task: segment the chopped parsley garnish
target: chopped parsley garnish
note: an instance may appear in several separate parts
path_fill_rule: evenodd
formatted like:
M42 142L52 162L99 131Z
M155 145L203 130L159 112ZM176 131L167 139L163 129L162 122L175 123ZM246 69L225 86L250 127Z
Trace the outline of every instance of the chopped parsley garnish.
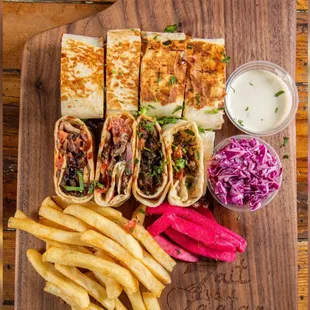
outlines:
M65 191L76 191L83 192L83 189L80 187L69 186L65 186L63 187L67 190Z
M131 31L134 31L134 28L130 28Z
M154 127L156 123L156 121L152 122L148 122L144 125L144 129L148 130L146 131L152 132L154 131Z
M278 111L278 106L275 110L275 113L279 112Z
M166 40L168 41L164 41L163 44L164 45L166 46L171 44L171 40Z
M289 138L288 137L284 137L283 142L283 144L279 146L281 147L279 148L281 148L287 145L288 144Z
M152 177L154 176L156 177L163 174L164 168L164 166L168 163L165 161L164 160L160 166L156 166L156 165L152 167L151 171L151 175Z
M281 91L283 90L279 91L273 96L278 97L284 93L285 93L285 91Z
M220 110L224 110L224 108L217 108L210 110L206 110L205 113L210 114L218 114Z
M245 111L248 111L249 109L249 107L246 107Z
M177 80L175 76L171 76L169 80L167 85L169 86L173 86L172 85L177 83Z
M178 111L183 109L183 106L177 106L172 113L173 114L177 112L178 112Z
M158 123L161 125L166 125L171 123L174 124L177 122L177 118L171 117L164 117L160 119L159 118Z
M235 89L231 86L230 87L233 91L235 94Z
M156 97L154 101L157 102L158 102L158 99Z
M163 79L160 77L158 77L157 82L158 83Z
M205 129L200 126L198 126L198 130L200 133L204 133L205 131Z
M147 107L142 107L139 112L139 115L146 115L148 111Z
M174 25L168 25L164 30L164 32L172 33L176 32L177 28L177 24L172 24Z
M198 150L196 154L197 155L197 159L200 160L200 154Z
M172 160L172 164L175 170L178 172L183 169L187 166L187 160L180 158L178 160L177 158L175 162L173 161Z
M83 175L81 171L77 171L78 176L79 180L79 186L83 191L84 189Z
M140 138L144 135L143 134L140 130L138 133L138 137Z
M157 38L157 35L153 37L153 40L157 40L158 36Z
M283 159L288 159L289 157L288 153L287 155L286 153L283 157Z
M226 52L224 51L220 53L223 55L224 58L220 61L223 63L228 63L226 64L230 63L230 61L231 57L226 55Z
M139 159L135 158L134 163L137 164L139 163Z
M145 150L151 153L152 153L152 150L146 147L143 147L143 150Z
M149 104L147 107L153 109L155 109L155 107Z
M190 45L187 45L188 50L189 49L193 49L193 46L189 44Z
M252 86L255 86L251 83L248 83Z
M199 104L200 106L200 95L198 92L195 96L195 98L198 106Z
M132 172L130 168L126 168L125 170L125 174L128 176L131 175Z
M188 129L183 130L185 131L185 133L189 134L187 135L195 136L195 134L192 130Z
M142 209L138 209L138 213L139 212L143 214L146 214L146 212Z
M244 120L238 120L238 123L242 126L244 126L243 121Z
M104 185L97 181L94 181L95 187L97 187L101 189L105 188L104 187Z

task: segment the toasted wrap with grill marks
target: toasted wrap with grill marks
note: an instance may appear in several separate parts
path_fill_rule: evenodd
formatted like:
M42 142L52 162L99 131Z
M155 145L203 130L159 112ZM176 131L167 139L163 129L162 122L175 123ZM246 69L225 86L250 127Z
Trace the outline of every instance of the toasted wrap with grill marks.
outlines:
M128 112L113 112L107 117L103 127L97 160L95 180L94 198L96 203L101 206L118 207L130 198L132 185L134 160L136 137L136 122L133 116Z
M59 119L55 125L54 137L55 141L54 152L54 182L56 194L63 199L70 200L77 203L82 203L91 200L93 196L93 191L92 189L95 171L94 166L94 147L92 134L87 127L84 122L76 118L68 116L66 116Z
M125 111L133 113L138 112L138 100L139 78L140 67L141 47L141 33L140 29L132 29L110 30L107 34L107 56L106 77L107 115L114 111Z
M60 88L61 94L61 112L62 116L72 116L84 119L89 118L102 118L104 114L104 58L103 39L99 38L68 34L62 35L61 56Z
M188 67L186 82L185 97L185 104L183 116L189 121L194 121L198 125L206 129L221 129L224 122L223 114L224 98L226 94L225 88L226 76L225 52L224 39L199 39L193 38L188 40L187 45L187 49L186 60Z
M198 130L197 126L194 122L190 122L183 120L179 120L174 124L169 124L163 127L163 134L167 150L170 182L170 188L168 196L168 200L170 204L182 207L187 207L198 201L202 196L204 192L204 174L203 143Z
M138 201L147 206L156 207L164 201L169 188L169 181L167 155L165 144L162 134L162 130L156 119L145 115L140 115L137 121L137 136L135 161L136 161L134 174L133 189L133 194Z
M149 109L148 115L159 118L172 116L177 117L181 117L183 108L185 83L186 69L185 55L186 53L186 37L184 33L168 33L142 32L143 55L141 63L140 86L140 103L141 107L146 107L150 106L154 108Z

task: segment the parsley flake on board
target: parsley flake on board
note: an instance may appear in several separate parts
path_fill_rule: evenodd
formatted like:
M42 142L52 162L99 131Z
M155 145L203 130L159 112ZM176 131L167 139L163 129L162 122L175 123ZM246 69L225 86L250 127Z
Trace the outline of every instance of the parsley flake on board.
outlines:
M284 144L280 145L280 149L281 148L287 145L289 140L289 138L288 137L284 137L283 139L283 143Z
M275 113L277 113L279 108L278 107L275 109Z
M286 153L283 157L283 159L288 159L289 157L288 153L287 155Z
M164 30L164 32L172 33L176 32L177 28L177 24L172 24L174 25L168 25Z

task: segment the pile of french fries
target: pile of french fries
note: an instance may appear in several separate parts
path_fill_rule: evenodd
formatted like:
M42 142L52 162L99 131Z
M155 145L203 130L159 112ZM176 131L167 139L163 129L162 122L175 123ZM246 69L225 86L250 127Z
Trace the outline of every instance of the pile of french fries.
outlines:
M9 227L26 231L46 242L46 250L43 255L34 249L28 249L27 254L28 260L46 282L44 291L59 297L75 310L85 309L90 310L109 309L123 310L127 309L118 297L124 290L134 310L160 310L158 300L166 284L172 283L169 275L176 263L156 242L142 225L145 217L145 206L141 205L134 213L131 220L124 218L121 212L112 208L101 207L92 202L80 204L72 204L57 197L47 197L43 202L39 210L40 219L39 223L28 217L19 210L9 220Z

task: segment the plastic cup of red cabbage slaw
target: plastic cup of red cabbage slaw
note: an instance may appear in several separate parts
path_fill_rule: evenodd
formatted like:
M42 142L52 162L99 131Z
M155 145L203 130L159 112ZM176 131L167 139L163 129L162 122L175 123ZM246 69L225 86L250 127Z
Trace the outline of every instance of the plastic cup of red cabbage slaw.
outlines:
M270 155L274 157L276 161L276 165L277 171L281 173L274 179L278 185L278 189L271 191L265 198L260 201L260 205L254 208L250 206L249 202L241 206L237 204L231 203L224 203L217 193L215 189L214 184L215 183L214 178L210 177L210 174L208 170L208 188L215 200L221 205L233 211L242 212L250 212L258 210L269 204L275 197L279 191L281 186L282 180L282 165L279 157L275 150L265 141L257 137L246 135L239 135L233 136L228 138L224 140L215 147L213 152L213 156L221 151L231 143L233 138L238 141L242 139L246 139L248 141L255 139L261 144L265 146ZM215 163L216 161L211 160L208 169L212 166L212 163L216 165Z

